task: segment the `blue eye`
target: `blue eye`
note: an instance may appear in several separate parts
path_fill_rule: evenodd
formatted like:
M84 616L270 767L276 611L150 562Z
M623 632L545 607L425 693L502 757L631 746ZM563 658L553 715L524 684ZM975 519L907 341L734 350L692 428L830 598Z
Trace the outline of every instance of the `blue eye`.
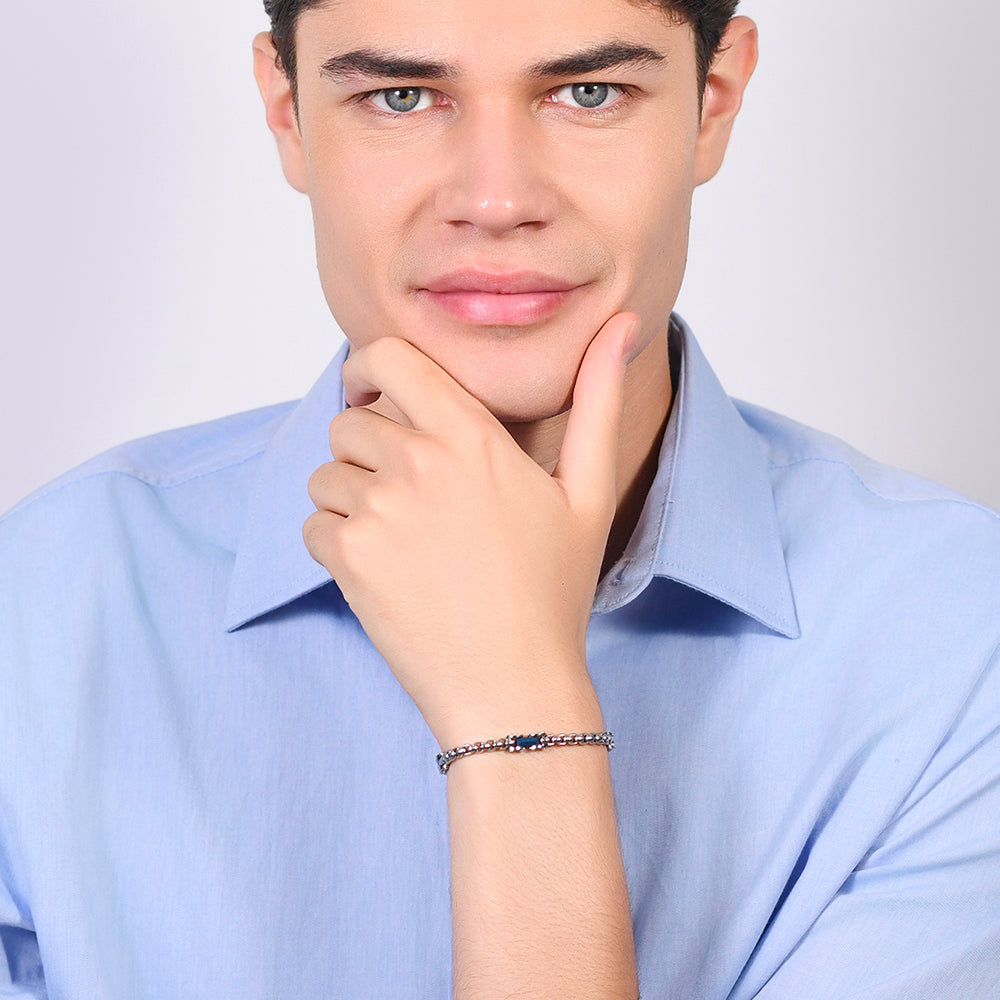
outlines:
M384 89L372 93L368 96L374 106L381 110L396 114L403 114L417 110L421 110L431 106L433 92L427 88L411 87L401 87Z
M619 88L609 84L597 82L566 84L553 93L553 99L555 103L567 104L578 108L595 110L611 106L622 96L623 91Z

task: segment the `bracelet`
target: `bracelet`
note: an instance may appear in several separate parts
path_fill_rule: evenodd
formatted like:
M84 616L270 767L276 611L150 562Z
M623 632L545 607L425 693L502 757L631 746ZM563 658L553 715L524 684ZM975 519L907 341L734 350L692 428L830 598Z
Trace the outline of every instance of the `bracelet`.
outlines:
M615 747L613 733L607 731L602 733L549 735L545 733L518 734L461 746L437 754L436 761L441 774L446 774L450 766L457 760L466 756L495 751L504 751L512 753L537 751L556 746L603 745L609 752Z

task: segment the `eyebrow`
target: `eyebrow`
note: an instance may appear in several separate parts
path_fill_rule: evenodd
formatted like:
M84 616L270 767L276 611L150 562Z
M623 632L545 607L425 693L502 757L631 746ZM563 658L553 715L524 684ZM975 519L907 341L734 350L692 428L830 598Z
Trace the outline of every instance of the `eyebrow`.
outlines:
M320 68L320 75L337 80L344 80L359 76L377 78L394 78L446 79L455 76L455 69L446 63L422 59L399 54L383 53L368 49L359 49L327 59Z
M448 63L401 54L380 52L372 49L358 49L326 59L319 70L321 76L340 81L358 77L397 79L423 79L440 80L454 78L457 74L455 67ZM573 53L536 63L528 67L527 73L531 78L564 77L588 74L607 69L662 62L666 59L665 55L647 46L623 41L610 41Z
M529 68L529 75L536 78L551 77L564 77L587 74L611 68L619 68L628 65L639 65L662 62L666 59L665 55L647 46L621 41L612 41L560 57L535 64Z

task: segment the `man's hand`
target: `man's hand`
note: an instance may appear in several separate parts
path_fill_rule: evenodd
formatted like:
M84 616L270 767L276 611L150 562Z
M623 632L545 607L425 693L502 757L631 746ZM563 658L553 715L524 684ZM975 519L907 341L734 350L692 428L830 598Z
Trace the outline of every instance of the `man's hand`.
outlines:
M443 746L530 728L601 728L600 712L586 672L584 638L616 501L616 463L626 361L636 339L638 320L624 312L609 319L592 341L579 370L559 461L551 476L528 457L491 413L436 364L406 341L385 337L351 354L343 369L349 409L332 420L330 438L334 461L319 468L310 481L310 494L318 510L305 523L304 536L311 555L329 571L369 635ZM365 407L381 394L388 399L409 426Z

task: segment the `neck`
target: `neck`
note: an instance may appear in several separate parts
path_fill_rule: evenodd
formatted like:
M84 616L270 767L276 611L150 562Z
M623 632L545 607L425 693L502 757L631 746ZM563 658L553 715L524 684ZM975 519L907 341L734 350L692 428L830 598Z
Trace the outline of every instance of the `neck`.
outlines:
M610 531L601 572L602 577L623 553L635 528L656 473L659 450L671 405L673 390L670 372L667 327L630 363L626 373L625 400L617 461L616 485L617 499L616 514ZM524 452L551 474L556 466L568 418L568 412L535 423L505 425Z

